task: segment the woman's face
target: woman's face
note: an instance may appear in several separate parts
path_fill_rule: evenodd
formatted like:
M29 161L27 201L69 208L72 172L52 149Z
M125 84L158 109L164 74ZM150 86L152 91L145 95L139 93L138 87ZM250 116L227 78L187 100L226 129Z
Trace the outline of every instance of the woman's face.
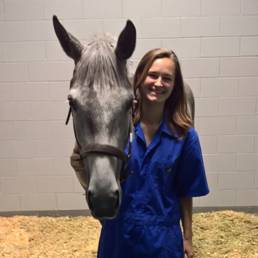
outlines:
M155 60L151 66L143 83L140 87L140 93L143 100L152 103L157 103L164 104L171 94L174 87L175 75L175 65L174 61L170 58L164 57L166 58L159 58Z

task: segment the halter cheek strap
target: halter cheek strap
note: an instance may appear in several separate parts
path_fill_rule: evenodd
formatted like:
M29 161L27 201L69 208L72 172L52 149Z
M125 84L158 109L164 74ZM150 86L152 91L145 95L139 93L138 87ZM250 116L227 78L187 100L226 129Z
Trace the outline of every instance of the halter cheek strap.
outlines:
M69 107L69 109L65 123L65 125L67 125L69 121L71 114L71 107Z

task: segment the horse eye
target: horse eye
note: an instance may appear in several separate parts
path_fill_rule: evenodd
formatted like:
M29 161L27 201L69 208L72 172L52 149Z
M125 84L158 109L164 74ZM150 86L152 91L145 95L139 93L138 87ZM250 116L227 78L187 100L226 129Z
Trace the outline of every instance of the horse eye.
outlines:
M69 104L71 108L75 109L76 105L76 100L70 95L68 95L67 99Z

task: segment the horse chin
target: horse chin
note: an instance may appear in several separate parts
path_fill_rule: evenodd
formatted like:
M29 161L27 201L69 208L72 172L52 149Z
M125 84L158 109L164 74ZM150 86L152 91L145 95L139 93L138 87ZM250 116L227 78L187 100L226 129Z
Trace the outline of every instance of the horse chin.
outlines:
M99 211L95 211L91 210L91 213L93 217L99 220L112 219L113 219L117 216L118 210L112 213L113 212L108 212L108 213L100 211L98 212Z

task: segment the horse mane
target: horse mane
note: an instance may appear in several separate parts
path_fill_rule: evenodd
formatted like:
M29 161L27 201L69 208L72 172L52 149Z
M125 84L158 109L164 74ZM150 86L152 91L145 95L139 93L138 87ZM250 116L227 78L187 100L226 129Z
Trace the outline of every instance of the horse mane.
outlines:
M127 87L129 83L127 75L127 70L126 63L121 61L116 58L115 51L116 41L110 36L106 34L101 36L96 36L84 49L80 60L77 67L80 78L84 83L88 87L96 88L100 89L118 87L123 85Z

